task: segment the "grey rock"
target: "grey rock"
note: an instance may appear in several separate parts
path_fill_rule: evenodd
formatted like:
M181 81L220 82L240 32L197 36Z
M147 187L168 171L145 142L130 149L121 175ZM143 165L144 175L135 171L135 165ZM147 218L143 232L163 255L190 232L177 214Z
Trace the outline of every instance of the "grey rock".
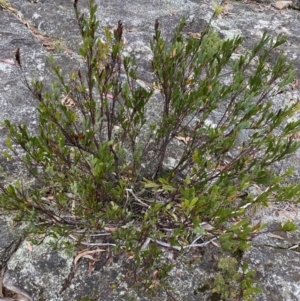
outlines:
M292 250L289 250L261 245L263 246L254 246L244 255L243 260L249 263L250 268L256 271L256 278L258 281L258 285L263 291L263 293L256 296L256 300L268 301L271 300L291 300L295 301L299 300L299 272L300 268L299 253Z
M21 49L22 72L29 79L37 78L49 83L54 79L46 59L49 54L42 44L21 21L27 20L40 31L63 43L68 50L54 55L56 61L62 66L64 74L81 67L83 63L77 54L80 43L77 26L73 13L73 1L69 0L38 1L10 0L11 4L17 9L17 16L0 9L0 60L0 114L0 121L8 118L17 123L25 123L34 130L36 126L36 104L24 83L24 78L15 67L2 60L13 59L13 53L17 48ZM89 261L83 258L78 264L78 268L73 276L71 265L74 257L50 249L46 243L32 248L25 240L21 247L13 254L8 262L3 284L10 290L22 293L33 300L76 300L97 291L97 300L154 300L130 290L131 283L127 277L131 271L131 264L126 257L112 257L107 253L101 253L95 263L93 272L89 275ZM170 36L174 28L184 15L187 19L185 31L190 32L200 32L212 16L213 8L209 2L196 0L130 0L123 2L116 0L98 0L99 9L97 13L101 26L115 27L118 20L122 20L125 27L126 48L125 53L136 56L141 68L139 72L141 79L147 82L152 79L149 63L151 56L149 42L153 34L154 21L158 17L164 35ZM261 221L271 222L268 228L254 239L254 245L243 257L256 272L264 293L255 300L300 300L299 269L299 254L296 249L300 239L300 232L296 231L292 236L280 231L280 224L289 216L300 225L299 216L292 210L287 211L283 204L271 204L269 208L255 212L248 212L254 223ZM225 13L215 18L211 25L224 37L244 36L244 48L250 48L261 36L264 30L273 35L285 33L288 37L288 43L284 45L284 49L296 68L298 78L300 74L300 38L299 1L293 1L292 9L279 11L269 5L270 0L264 0L259 3L249 2L228 1ZM169 281L175 289L172 293L178 300L211 300L212 296L211 287L217 264L214 256L219 256L218 249L210 244L206 249L194 251L190 256L200 256L202 261L190 267L185 265L178 259ZM0 219L0 259L16 237L7 219ZM282 93L274 102L279 106L283 103L300 98L299 86ZM281 164L277 169L284 170L290 163L296 167L296 181L300 176L300 153L295 153L289 161ZM12 174L11 179L25 176L18 166L1 159L0 164ZM0 151L5 148L5 131L0 129ZM168 300L169 296L164 292L160 293L156 300ZM156 116L158 97L149 113ZM87 12L86 1L79 1L82 10ZM69 284L60 295L64 282ZM208 285L208 290L203 292L204 285ZM119 286L114 285L119 281Z
M64 281L69 275L71 263L73 258L62 252L57 252L46 243L50 240L46 239L42 244L37 246L35 245L32 247L28 241L24 241L15 253L8 263L3 282L4 286L8 289L15 292L24 294L34 300L54 300L58 294Z

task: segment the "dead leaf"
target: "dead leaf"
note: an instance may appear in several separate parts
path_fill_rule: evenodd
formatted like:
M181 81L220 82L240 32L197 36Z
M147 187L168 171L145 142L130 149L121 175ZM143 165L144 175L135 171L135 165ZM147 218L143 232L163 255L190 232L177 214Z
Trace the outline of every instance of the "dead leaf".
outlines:
M91 261L88 263L89 267L89 275L92 275L92 273L94 269L95 261Z
M7 64L11 65L15 65L15 62L11 59L1 59L0 57L0 61Z
M82 258L91 259L89 260L95 261L94 257L90 255L86 255L82 256Z
M74 261L74 265L76 265L79 259L83 257L86 258L93 260L96 260L90 255L87 254L94 254L99 252L103 252L106 250L102 249L94 249L96 250L92 250L84 251L81 252L75 257Z
M260 228L261 224L261 221L258 222L258 223L254 225L252 229L254 233L256 231Z
M31 244L29 243L31 242L27 242L27 248L31 253L33 250L33 248Z
M211 231L214 227L209 224L205 222L203 223L201 223L201 227L206 230L209 231Z
M288 218L286 219L293 220L295 219L295 217L292 217L290 213L287 211L283 210L279 210L278 213L280 215L284 215L284 216Z
M73 219L76 220L75 210L76 206L75 200L73 198L72 202L71 209Z
M85 138L85 134L83 133L74 134L76 133L72 134L69 135L71 141L76 142L76 143L80 140L86 139Z
M229 165L219 165L216 169L216 170L221 171L225 170L228 166Z
M274 3L276 4L272 4L272 6L280 10L290 7L293 3L292 1L278 1L276 2Z
M193 139L189 137L175 136L175 139L179 140L180 141L181 141L186 144Z
M128 29L127 28L126 32L135 32L137 29L133 27L134 28Z
M115 97L111 94L107 93L108 94L104 94L102 95L110 99L113 99Z
M187 32L188 35L191 36L196 39L200 39L201 37L201 33L197 33Z
M261 187L258 185L254 183L253 185L252 183L252 186L260 190L261 190Z
M291 135L291 138L295 141L299 141L300 139L300 134L299 133L295 133ZM300 102L300 98L298 101Z
M268 234L267 235L272 238L276 238L279 239L284 240L284 238L278 235L277 235L270 233Z
M152 283L149 288L151 289L155 288L159 286L160 282L159 280L152 280L151 283Z
M111 233L115 232L118 228L116 227L104 227L105 231L111 232Z
M299 81L300 80L296 79L292 82L291 87L292 85L292 90L295 90L299 85Z
M154 276L156 276L157 275L159 271L158 270L154 270L152 274Z
M73 55L73 52L69 49L66 48L63 53L69 55Z
M69 98L70 92L61 100L61 104L66 106L67 107L74 107L76 105L74 100L70 97Z
M220 248L220 244L219 243L215 241L211 241L212 244L217 247Z

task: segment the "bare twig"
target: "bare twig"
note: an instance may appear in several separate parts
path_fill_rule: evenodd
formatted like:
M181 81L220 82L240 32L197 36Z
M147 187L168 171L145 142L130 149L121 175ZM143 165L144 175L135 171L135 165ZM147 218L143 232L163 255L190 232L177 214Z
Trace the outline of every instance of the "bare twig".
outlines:
M143 250L147 248L151 240L148 236L146 240L144 243L145 244L143 244L141 249Z
M137 202L141 204L143 206L149 208L149 205L148 205L139 199L134 193L132 189L126 189L126 192L132 193L131 194Z
M196 243L202 236L203 235L200 235L198 236L193 240L192 245Z
M89 246L116 246L116 244L106 243L93 243L81 242L82 245Z
M147 247L151 241L152 241L159 245L163 247L174 249L180 251L184 249L186 249L196 247L203 247L207 245L213 241L217 239L217 237L215 237L208 241L200 244L195 244L194 242L198 240L200 237L195 240L194 241L192 244L184 246L173 246L170 244L159 240L153 239L148 237L142 247L142 249L148 248Z
M107 236L111 235L111 233L106 232L108 233L91 234L89 233L88 235L91 237ZM87 231L75 231L75 233L82 233Z
M116 244L108 243L92 243L84 242L85 241L79 243L86 246L103 246L101 247L108 246L116 246ZM70 234L69 237L74 240L77 241L77 238L74 236Z

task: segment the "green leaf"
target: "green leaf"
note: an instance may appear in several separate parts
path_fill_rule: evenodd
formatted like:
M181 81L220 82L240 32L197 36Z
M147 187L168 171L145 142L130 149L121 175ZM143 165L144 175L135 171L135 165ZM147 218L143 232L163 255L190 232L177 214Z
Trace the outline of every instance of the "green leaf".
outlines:
M6 139L6 145L9 150L12 150L12 147L11 140L8 136Z
M146 179L145 178L143 183L145 188L152 188L156 190L160 188L161 186L161 184L158 184L152 181Z
M282 230L284 231L288 231L286 232L290 231L294 231L298 229L298 228L292 221L288 221L282 225Z

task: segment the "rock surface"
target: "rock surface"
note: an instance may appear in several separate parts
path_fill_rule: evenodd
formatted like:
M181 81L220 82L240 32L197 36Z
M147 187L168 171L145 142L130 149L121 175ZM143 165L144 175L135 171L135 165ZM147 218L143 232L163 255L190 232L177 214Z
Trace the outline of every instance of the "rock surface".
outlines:
M28 90L24 84L24 79L12 63L13 53L17 48L21 48L22 66L23 74L29 79L36 78L51 82L52 77L47 60L50 50L60 50L54 53L55 60L62 66L65 73L77 68L83 63L77 54L80 43L76 21L73 12L73 1L69 0L36 1L10 0L9 2L15 10L0 9L0 121L8 118L15 122L25 123L34 129L36 122L35 104ZM75 274L71 267L72 257L60 252L52 251L45 243L39 246L32 246L25 241L9 259L3 282L4 287L33 300L78 300L85 296L92 296L95 290L95 300L154 300L128 290L127 274L130 270L130 263L123 258L113 258L108 253L100 252L93 264L87 259L80 260ZM141 67L140 73L141 79L147 81L151 76L149 61L151 57L149 42L153 34L154 21L157 17L162 25L163 34L169 35L184 15L187 20L186 31L197 33L201 31L212 16L213 6L210 1L190 0L127 0L126 3L118 0L96 0L99 8L97 13L101 26L115 27L118 20L122 20L126 30L126 52L136 56ZM300 241L300 231L289 235L278 230L280 223L290 219L300 226L298 213L299 207L281 203L251 214L253 221L271 222L267 229L255 238L253 247L243 257L257 273L263 293L257 296L255 300L300 300L300 262L298 245ZM288 42L284 48L300 76L300 22L299 1L292 1L288 9L279 10L268 4L276 2L264 0L257 2L226 1L224 12L212 21L213 27L225 37L240 35L245 38L244 46L249 49L261 36L265 29L271 34L287 34ZM200 262L190 267L185 266L179 261L171 276L171 282L175 289L172 293L176 300L216 300L210 289L202 291L205 284L210 283L217 265L218 249L211 244L206 248L193 255L201 257ZM0 225L0 262L3 268L5 256L17 240L17 236L8 220L1 217ZM300 86L296 86L277 98L278 106L282 102L300 98ZM296 153L290 160L296 168L296 180L300 178L300 154ZM1 166L13 172L14 177L23 176L14 164L9 165L1 158ZM5 130L0 128L0 149L5 149ZM170 300L171 296L163 291L156 300ZM81 8L87 12L86 1L79 1ZM288 161L279 168L286 168ZM65 290L61 292L65 284Z

